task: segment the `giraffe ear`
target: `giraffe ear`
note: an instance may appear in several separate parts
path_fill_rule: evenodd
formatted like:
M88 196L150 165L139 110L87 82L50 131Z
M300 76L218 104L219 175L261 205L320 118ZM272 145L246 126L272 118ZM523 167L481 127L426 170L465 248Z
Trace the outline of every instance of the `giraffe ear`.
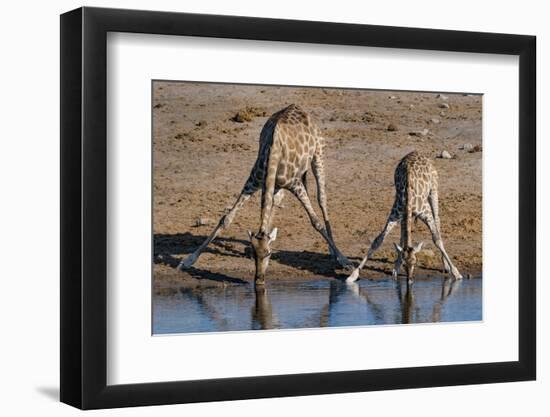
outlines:
M250 241L252 241L253 234L252 231L248 230L247 229L247 234Z
M400 246L394 242L394 246L396 250L398 253L402 253L403 249L400 247L402 246Z
M278 229L276 228L275 228L270 232L269 237L269 241L272 242L276 240L277 234Z
M415 253L419 252L422 249L423 243L422 241L420 242L413 248L413 252Z

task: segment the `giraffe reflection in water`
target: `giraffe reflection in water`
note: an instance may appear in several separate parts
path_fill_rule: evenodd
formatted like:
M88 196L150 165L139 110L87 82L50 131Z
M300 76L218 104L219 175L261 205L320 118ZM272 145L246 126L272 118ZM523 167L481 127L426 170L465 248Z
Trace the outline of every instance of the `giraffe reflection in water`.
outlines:
M273 281L264 286L236 285L213 287L184 288L167 293L156 294L153 301L153 334L162 334L303 328L340 327L345 326L475 321L482 319L482 280L478 278L467 280L457 280L438 277L418 280L413 284L390 279L370 280L348 283L336 280L330 281L323 280L303 282Z

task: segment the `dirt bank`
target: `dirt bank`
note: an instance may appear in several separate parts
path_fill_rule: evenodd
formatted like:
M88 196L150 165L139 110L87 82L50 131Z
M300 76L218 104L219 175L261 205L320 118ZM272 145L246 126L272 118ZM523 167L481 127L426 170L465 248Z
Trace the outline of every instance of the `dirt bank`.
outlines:
M327 138L325 157L328 203L335 240L341 251L353 261L358 261L385 223L394 198L393 175L396 164L408 152L416 150L432 157L440 178L439 195L442 232L447 250L461 272L480 273L482 266L482 179L481 96L427 93L297 88L168 82L155 82L153 104L154 180L154 276L156 285L190 281L222 283L252 280L254 265L248 256L246 230L257 230L259 218L259 192L240 211L230 229L212 243L190 271L176 272L173 267L184 255L193 251L211 231L226 208L232 204L239 193L256 158L259 133L269 115L294 102L310 113ZM306 214L293 196L288 193L275 213L274 224L279 230L269 271L269 279L306 279L344 276L344 271L328 256L327 245L312 228ZM370 277L390 273L394 256L392 243L400 240L397 226L361 275ZM425 248L420 257L421 273L438 273L440 258L425 226L420 221L413 229L413 241L425 240ZM448 151L453 159L435 158L444 150ZM314 180L310 174L309 187L313 199L315 195ZM467 142L475 147L476 152L460 149Z

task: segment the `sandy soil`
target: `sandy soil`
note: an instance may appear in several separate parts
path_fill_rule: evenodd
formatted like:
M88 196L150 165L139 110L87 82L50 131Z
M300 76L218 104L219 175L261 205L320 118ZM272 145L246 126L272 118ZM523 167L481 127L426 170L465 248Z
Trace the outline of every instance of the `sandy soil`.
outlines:
M155 286L194 282L217 285L252 280L254 272L253 262L249 257L246 230L257 230L259 219L259 193L240 211L231 227L210 245L192 269L181 273L173 268L181 258L192 251L203 241L238 195L256 158L259 133L269 115L292 103L299 105L313 117L327 139L325 158L329 212L336 242L342 252L352 261L358 262L384 224L394 199L393 172L399 160L410 151L416 150L432 157L440 178L439 193L442 234L448 252L461 272L479 274L482 267L482 151L471 152L461 149L463 144L482 145L481 96L449 94L442 98L435 93L423 93L230 85L171 82L155 82L153 88L154 194L154 272ZM327 245L311 226L306 214L293 196L287 193L280 208L276 209L273 223L279 230L267 279L309 279L323 277L344 277L345 273L328 254ZM375 277L390 273L395 255L392 243L400 240L397 226L362 273L362 277ZM420 273L433 274L440 269L440 257L425 226L419 221L413 228L413 241L426 241L420 257ZM315 200L315 179L309 175L309 190ZM436 158L444 149L454 157L450 159Z

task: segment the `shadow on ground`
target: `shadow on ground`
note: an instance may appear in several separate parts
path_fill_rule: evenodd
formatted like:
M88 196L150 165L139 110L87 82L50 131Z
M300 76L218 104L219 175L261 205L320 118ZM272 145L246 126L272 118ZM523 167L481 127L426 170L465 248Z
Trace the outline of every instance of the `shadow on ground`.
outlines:
M176 269L179 264L181 258L174 255L186 255L191 253L205 240L207 236L197 236L187 232L186 233L170 234L154 234L154 262L158 264L163 264ZM217 238L205 249L204 253L212 253L222 256L244 257L246 254L233 248L234 244L246 244L246 241L237 239L227 238ZM193 278L199 280L209 280L219 282L237 284L247 284L247 281L224 274L192 267L185 270Z
M300 270L308 271L312 274L341 280L347 278L349 273L341 269L337 262L327 253L303 251L276 250L272 256L272 261L284 265ZM208 236L196 235L187 232L174 234L154 234L154 262L176 268L183 257L193 252ZM209 253L224 257L251 258L248 241L241 239L218 237L205 249L204 253ZM247 281L221 273L214 272L194 267L185 270L192 277L199 280L205 279L220 282L239 283L247 283ZM394 262L386 257L374 258L365 266L364 270L374 272L385 275L390 274ZM361 258L352 256L351 260L358 264ZM428 271L440 271L433 268L421 268ZM244 251L236 246L244 247ZM383 266L389 264L389 269Z

